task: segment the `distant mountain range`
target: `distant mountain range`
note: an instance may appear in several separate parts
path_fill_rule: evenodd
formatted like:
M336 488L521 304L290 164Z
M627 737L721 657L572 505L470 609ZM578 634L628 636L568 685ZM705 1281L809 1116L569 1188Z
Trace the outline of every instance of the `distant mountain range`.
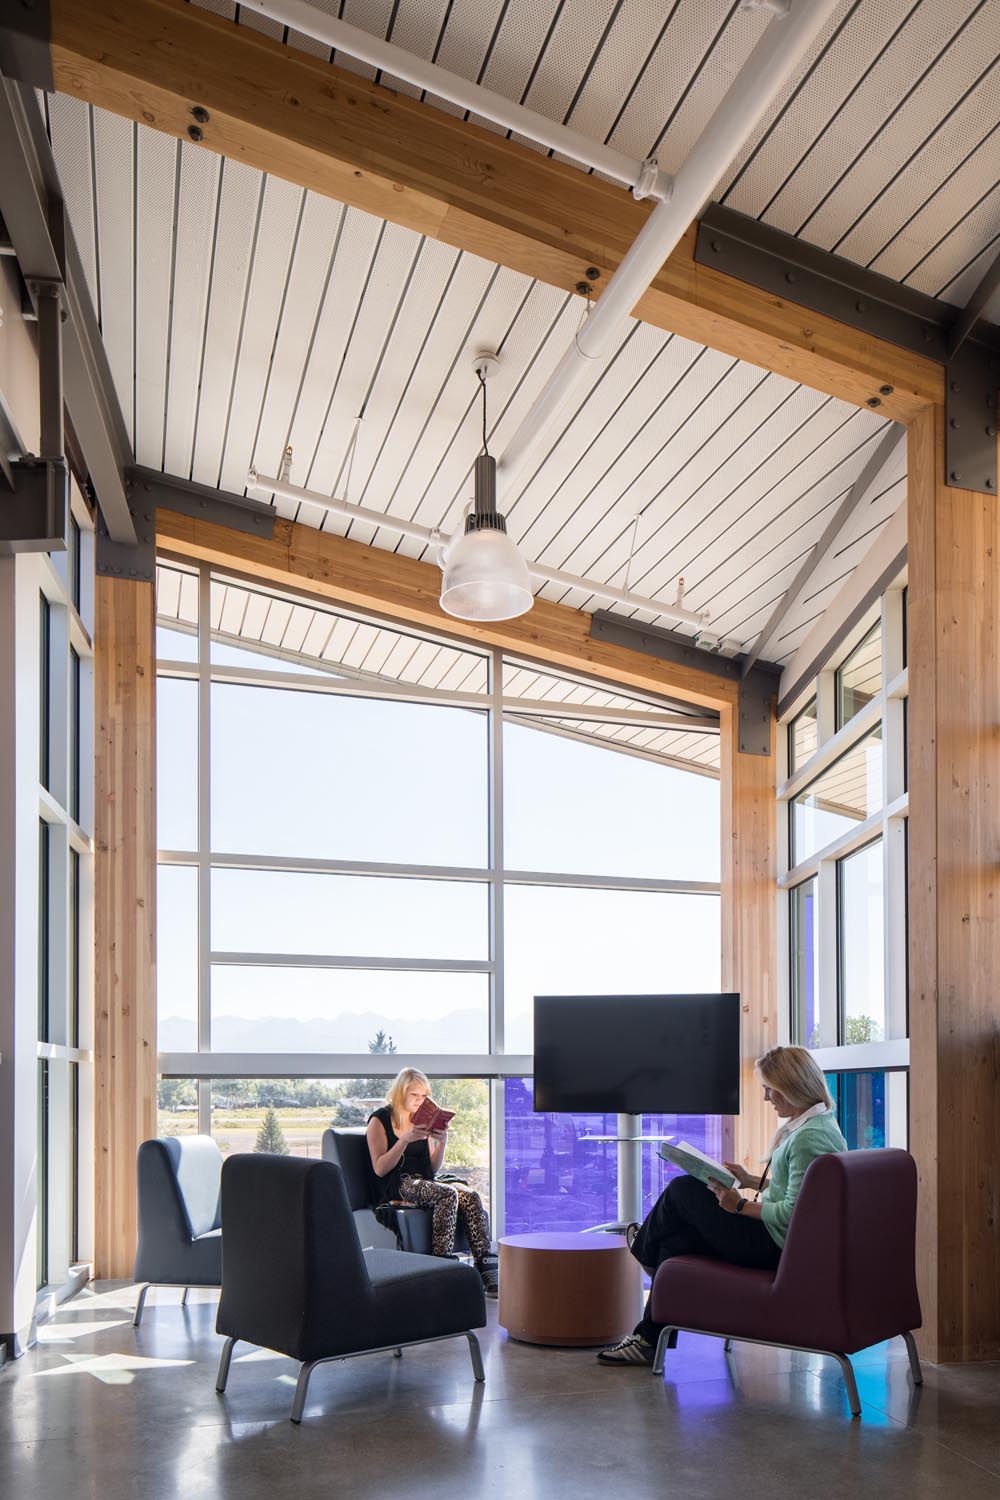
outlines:
M402 1064L406 1054L445 1052L484 1052L487 1047L486 1017L481 1011L470 1009L453 1012L435 1021L370 1013L348 1013L328 1019L318 1018L302 1021L279 1015L256 1019L222 1016L213 1021L212 1050L232 1052L280 1052L303 1053L336 1052L363 1053L380 1030L393 1039ZM189 1051L194 1049L192 1022L166 1016L159 1021L158 1047L161 1052Z

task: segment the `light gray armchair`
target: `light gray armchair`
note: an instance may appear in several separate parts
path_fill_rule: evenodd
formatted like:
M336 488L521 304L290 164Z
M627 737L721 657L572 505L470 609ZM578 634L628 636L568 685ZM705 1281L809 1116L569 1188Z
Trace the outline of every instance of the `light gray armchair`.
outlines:
M211 1136L196 1136L153 1138L140 1145L137 1160L138 1202L138 1239L134 1273L135 1282L143 1282L134 1317L134 1327L140 1325L148 1291L152 1285L182 1286L185 1304L190 1286L221 1287L222 1259L220 1196L222 1156Z

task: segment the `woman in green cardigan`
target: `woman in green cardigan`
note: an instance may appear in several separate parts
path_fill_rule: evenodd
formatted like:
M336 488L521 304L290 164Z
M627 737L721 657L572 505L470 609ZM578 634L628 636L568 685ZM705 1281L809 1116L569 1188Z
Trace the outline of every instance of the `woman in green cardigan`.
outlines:
M700 1254L759 1269L776 1269L805 1171L815 1156L849 1149L836 1123L833 1101L821 1070L807 1049L791 1046L773 1048L756 1061L765 1096L779 1118L764 1173L757 1177L737 1163L725 1163L740 1185L726 1188L717 1180L705 1185L693 1177L681 1176L672 1180L642 1225L629 1226L629 1249L650 1276L670 1256ZM644 1316L631 1335L596 1356L604 1364L651 1366L660 1329L650 1317L648 1299ZM743 1198L741 1189L755 1189L755 1199Z

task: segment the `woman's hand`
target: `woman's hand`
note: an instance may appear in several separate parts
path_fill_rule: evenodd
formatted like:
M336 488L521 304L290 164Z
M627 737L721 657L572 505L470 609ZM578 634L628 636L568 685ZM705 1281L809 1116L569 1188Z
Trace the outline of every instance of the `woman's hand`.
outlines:
M741 1187L745 1188L756 1187L758 1183L758 1178L749 1172L740 1164L735 1162L725 1161L724 1165L733 1175Z
M709 1178L707 1184L709 1189L716 1197L720 1207L725 1211L731 1213L737 1212L737 1205L743 1201L739 1193L735 1187L724 1187L722 1183L715 1179Z
M427 1139L430 1134L426 1126L415 1126L411 1125L406 1129L400 1132L397 1137L398 1141L405 1144L416 1142Z

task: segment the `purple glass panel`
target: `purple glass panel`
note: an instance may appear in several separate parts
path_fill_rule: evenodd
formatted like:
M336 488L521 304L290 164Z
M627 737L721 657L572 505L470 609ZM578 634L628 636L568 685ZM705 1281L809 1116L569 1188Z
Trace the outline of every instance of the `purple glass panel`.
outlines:
M617 1219L617 1144L588 1140L583 1137L617 1134L617 1115L593 1113L534 1113L532 1079L508 1079L504 1085L505 1154L505 1228L508 1233L583 1229ZM643 1116L643 1134L660 1136L675 1135L718 1159L721 1149L721 1118L716 1116L684 1116L660 1114ZM678 1170L660 1158L652 1142L642 1153L643 1212L647 1212Z

